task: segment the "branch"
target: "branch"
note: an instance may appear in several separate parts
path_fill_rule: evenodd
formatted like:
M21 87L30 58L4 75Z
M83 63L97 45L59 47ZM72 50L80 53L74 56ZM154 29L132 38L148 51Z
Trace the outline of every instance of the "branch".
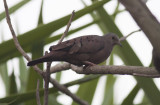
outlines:
M19 51L20 52L21 52L24 57L29 61L31 61L30 57L29 57L21 47L19 44L19 42L16 37L16 35L12 26L9 14L8 7L6 1L7 0L2 0L4 1L4 5L6 13L6 19L9 27L12 35L14 39L14 42L16 47Z
M119 0L126 8L132 16L136 22L146 35L153 46L157 51L159 55L160 53L160 34L159 36L160 32L160 25L158 21L153 15L148 8L145 3L140 0Z
M4 5L6 14L6 19L10 30L13 37L13 40L16 47L19 52L29 61L31 61L31 59L22 48L20 45L15 33L15 32L12 26L9 14L8 7L6 1L7 0L2 0L4 1ZM43 71L38 68L37 66L33 66L33 67L35 70L37 72L41 75L43 75Z
M71 69L77 73L82 74L113 74L124 75L128 75L139 76L144 77L159 78L160 76L159 72L154 68L149 67L135 66L111 66L107 65L101 66L100 65L92 66L91 67L84 70L83 67L77 67L77 66L64 62L66 63L61 64L63 63L58 64L51 68L51 73L59 72L62 71L66 70Z
M59 45L63 40L64 38L67 34L72 21L75 14L74 9L73 11L69 21L67 25L67 27L64 33L61 37L61 38L58 43Z
M37 83L36 96L37 105L41 105L40 101L39 88L39 81L38 79Z
M82 100L74 94L71 93L70 90L68 90L65 86L61 85L54 79L51 79L50 77L50 82L57 88L62 92L71 97L73 100L81 105L89 105L87 102ZM67 27L64 33L58 43L59 45L63 40L64 38L67 34L72 21L74 16L75 12L73 11L70 19L67 25ZM57 71L60 70L65 69L69 69L67 68L71 65L67 63L65 64L69 66L65 66L65 67L61 65L61 66L58 65L54 67L50 70L54 71L52 73ZM56 69L58 70L55 70Z
M83 83L85 83L89 81L91 81L100 77L104 75L90 75L86 76L80 79L75 80L71 82L69 82L63 85L67 87L72 86L78 84L79 85Z
M156 69L160 72L160 34L159 36L160 32L160 24L157 19L153 15L147 7L144 1L140 0L119 0L126 8L130 13L139 26L143 31L148 38L151 43L153 47L152 56L153 63Z
M8 6L7 5L6 0L2 0L4 1L4 5L6 14L6 19L10 30L13 37L14 43L19 52L29 61L31 61L31 59L22 48L19 43L13 28L11 23L9 14L8 10ZM70 96L71 96L72 99L77 102L81 102L79 103L83 105L87 105L89 104L79 98L75 95L70 92L67 88L57 82L56 81L56 80L50 78L50 82L61 91L62 90L62 92ZM44 76L45 74L41 69L36 66L33 66L34 70L38 73L44 78L46 77ZM66 29L67 30L66 33L67 35L68 30ZM60 89L63 88L64 90ZM64 91L65 89L67 91ZM68 28L69 30L69 25ZM57 85L59 86L56 86Z
M71 93L65 86L61 85L54 79L50 79L50 82L57 88L62 92L69 96L75 101L81 105L89 105L87 102L82 100L74 94Z
M119 38L120 42L125 40L131 35L137 32L141 31L141 29L139 29L137 30L132 32L125 36L120 38L120 40Z
M66 70L70 69L70 65L72 64L65 62L64 63L60 63L52 67L51 66L51 71L49 72L54 73Z
M84 70L83 67L76 67L78 66L71 65L71 69L77 73L82 74L113 74L126 75L130 75L137 76L146 77L159 78L160 76L159 72L156 69L148 67L136 66L107 66L109 65L105 66L101 66L97 65L95 66L91 66L91 67Z
M48 90L50 78L50 67L52 62L47 62L47 69L45 73L45 78L44 79L45 83L44 96L44 105L48 105L48 95L49 91ZM47 50L45 53L46 54L48 54Z

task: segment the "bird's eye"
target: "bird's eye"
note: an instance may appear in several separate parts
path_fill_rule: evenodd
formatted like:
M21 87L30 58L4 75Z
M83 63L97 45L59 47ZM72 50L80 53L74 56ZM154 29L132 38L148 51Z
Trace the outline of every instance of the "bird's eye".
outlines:
M113 41L115 38L116 37L112 37Z

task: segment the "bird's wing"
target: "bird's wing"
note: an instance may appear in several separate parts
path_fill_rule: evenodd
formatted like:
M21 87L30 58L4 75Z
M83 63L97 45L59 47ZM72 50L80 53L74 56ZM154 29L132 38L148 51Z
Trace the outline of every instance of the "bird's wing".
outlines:
M53 46L50 47L50 51L63 50L69 51L69 54L80 53L93 53L98 51L102 49L103 47L104 49L104 44L102 38L100 36L94 35L90 35L88 36L84 36L72 39L61 43L57 45Z
M67 50L66 51L70 49L74 44L75 43L74 40L69 40L64 42L63 42L59 44L51 46L49 49L51 51L63 50Z
M89 36L85 36L80 39L81 44L81 48L79 49L78 53L94 53L104 48L104 42L102 37L100 36L95 35L91 35Z

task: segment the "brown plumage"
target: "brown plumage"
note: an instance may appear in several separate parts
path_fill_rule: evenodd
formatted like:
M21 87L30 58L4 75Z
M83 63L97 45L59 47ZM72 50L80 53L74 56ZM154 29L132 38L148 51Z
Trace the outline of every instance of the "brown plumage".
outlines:
M110 33L103 36L94 35L90 35L78 37L67 41L65 41L57 45L54 45L50 47L50 53L36 60L31 61L26 65L31 66L32 66L39 63L54 61L65 61L75 65L80 66L84 65L86 66L91 65L98 64L106 60L109 56L114 46L114 45L118 44L121 45L117 35L113 34L114 33Z

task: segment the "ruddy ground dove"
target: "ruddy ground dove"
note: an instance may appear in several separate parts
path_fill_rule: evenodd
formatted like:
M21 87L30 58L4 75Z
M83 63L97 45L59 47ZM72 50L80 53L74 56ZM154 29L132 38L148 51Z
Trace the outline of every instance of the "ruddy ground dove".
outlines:
M113 48L115 44L121 45L118 36L113 33L110 33L103 36L94 35L90 35L78 37L67 41L62 42L59 44L51 46L49 50L50 50L50 52L42 57L38 59L28 62L27 66L32 66L37 64L39 63L55 61L65 61L75 65L80 66L84 65L86 66L90 66L101 63L102 62L106 60L109 56L110 55Z

